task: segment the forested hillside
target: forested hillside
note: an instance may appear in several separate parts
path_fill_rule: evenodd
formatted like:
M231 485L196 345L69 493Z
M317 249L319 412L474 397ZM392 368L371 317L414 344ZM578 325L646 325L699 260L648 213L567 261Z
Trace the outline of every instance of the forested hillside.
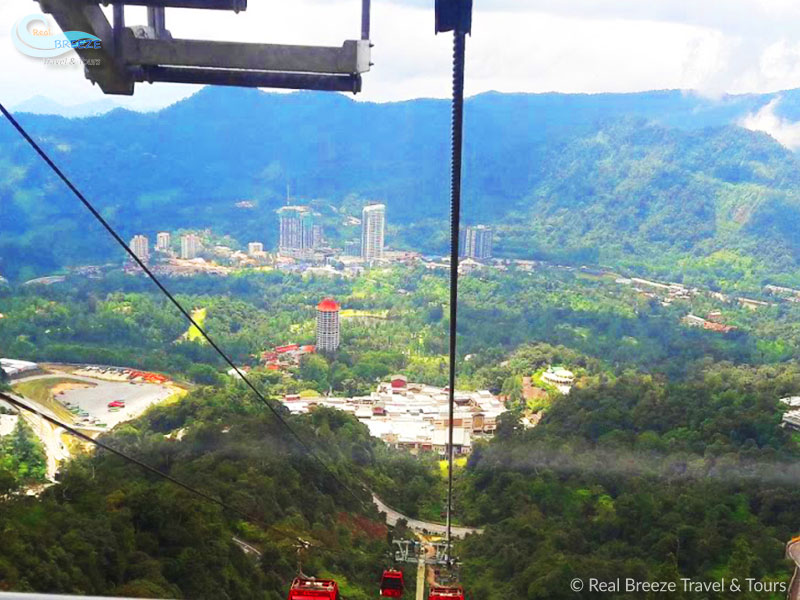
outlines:
M796 366L750 369L711 363L691 381L674 384L649 377L629 375L614 381L598 381L557 401L539 426L525 432L513 415L503 421L496 438L474 452L460 482L461 514L470 521L489 524L483 536L470 538L463 546L464 580L475 596L487 600L510 598L573 598L570 580L633 578L639 581L713 581L750 578L771 585L774 594L749 592L745 583L740 598L782 598L792 569L783 558L785 542L797 533L800 493L797 489L798 444L780 425L777 398L797 390L800 374ZM642 593L616 593L615 598L642 598ZM668 597L693 598L695 593L677 593ZM733 596L710 593L704 598L725 598Z
M465 185L465 221L496 224L496 254L567 261L623 264L639 271L702 279L708 270L739 269L759 283L764 280L800 281L795 235L798 219L798 163L794 155L764 134L749 132L736 126L741 118L770 101L770 96L739 96L713 101L673 91L623 95L481 95L467 102ZM154 115L116 110L97 118L77 119L22 114L21 120L125 236L165 230L212 228L217 234L229 234L243 243L258 239L273 247L277 236L275 209L285 202L287 187L296 201L313 202L327 212L331 231L345 214L356 214L367 198L388 203L389 244L428 252L442 250L446 243L449 109L445 101L421 100L390 104L358 103L344 96L312 94L273 95L251 90L207 89ZM8 126L0 127L0 165L1 273L16 280L53 272L69 264L121 259L119 252ZM796 93L786 92L780 107L787 119L797 113ZM243 198L255 202L255 209L235 206Z
M315 547L303 555L303 569L308 575L335 576L347 598L372 598L387 545L387 531L362 488L362 482L381 473L374 456L376 445L363 426L341 412L322 410L292 424L334 470L336 479L295 443L260 404L252 402L243 387L198 390L177 405L163 406L105 436L106 443L125 451L249 515L250 521L145 472L109 453L78 457L63 470L58 483L39 498L23 495L5 496L0 513L0 590L31 591L141 597L215 599L224 598L284 599L289 584L298 571L296 536L312 543ZM245 540L262 552L261 557L245 553L233 538Z

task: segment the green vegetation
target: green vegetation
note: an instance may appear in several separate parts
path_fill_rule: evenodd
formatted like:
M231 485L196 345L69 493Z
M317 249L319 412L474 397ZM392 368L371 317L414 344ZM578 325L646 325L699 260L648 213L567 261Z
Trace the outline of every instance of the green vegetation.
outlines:
M779 427L781 413L776 399L799 389L800 371L797 366L749 369L710 363L703 371L681 384L647 376L627 375L612 382L595 382L557 400L539 427L526 431L513 421L505 422L494 441L476 449L459 484L460 509L467 520L488 525L485 535L469 539L462 547L465 583L478 598L570 598L569 582L573 577L678 581L679 577L712 580L750 577L788 582L790 572L783 559L783 544L798 532L796 514L800 501L797 465L800 449L789 433Z
M191 342L197 342L202 344L207 343L197 326L191 324L184 338ZM199 308L192 311L192 317L200 328L204 328L205 321L207 316L207 308Z
M499 419L496 438L480 442L456 475L456 519L486 528L458 546L464 582L474 598L573 598L572 578L660 580L754 578L787 582L789 575L782 545L799 531L798 436L780 427L779 397L799 394L800 304L781 301L752 311L714 291L774 302L761 291L766 283L800 287L800 171L797 157L766 136L733 127L700 100L665 94L642 97L649 109L615 108L611 98L481 96L468 104L468 124L481 142L465 159L465 219L495 225L497 255L547 261L525 270L512 264L461 279L458 370L460 387L503 393L511 410ZM310 574L335 576L348 598L372 598L385 557L387 533L372 508L353 500L314 460L294 447L242 385L226 377L227 367L144 278L108 271L98 281L67 273L66 267L116 256L108 240L83 235L88 222L72 199L55 192L34 155L0 129L5 228L0 245L0 271L14 282L65 271L67 282L50 286L0 286L0 349L13 358L122 365L167 372L206 386L118 428L104 439L289 533L316 542L302 568ZM339 97L277 96L212 90L155 115L117 114L77 125L56 119L31 119L33 134L56 146L69 138L75 151L59 156L110 220L129 229L208 227L234 245L257 239L275 247L275 208L284 201L287 179L318 213L335 245L358 235L351 218L369 197L388 203L390 244L425 252L443 252L447 239L442 147L433 141L446 117L444 102L361 107ZM296 569L293 540L209 505L104 453L74 459L40 498L26 498L18 490L43 478L43 454L24 423L1 442L0 589L191 598L282 598ZM394 371L436 386L447 382L447 277L419 267L376 268L355 279L302 277L269 270L167 281L200 323L268 395L365 394ZM410 517L442 520L446 485L438 457L397 452L368 437L365 427L341 412L321 410L289 420L367 503L367 486ZM315 304L328 295L342 302L342 347L333 356L309 355L283 373L263 369L261 354L277 345L314 343ZM525 404L523 381L558 363L577 374L576 386L567 397L552 391ZM689 299L655 298L616 281L612 271L626 277L642 273L703 288ZM148 173L148 178L95 178L78 158L89 148L103 156L110 173ZM716 311L736 330L724 333L686 327L680 319ZM238 139L235 165L217 143L221 132ZM19 389L49 403L49 383ZM242 553L234 535L260 548L260 560ZM521 419L535 409L544 415L537 427L525 429ZM251 198L256 209L236 207L238 198ZM729 100L750 110L756 98ZM363 136L341 136L356 123ZM71 242L53 249L54 235ZM204 118L224 106L223 118Z
M737 289L758 289L765 283L800 283L800 257L796 232L800 219L798 158L767 135L737 128L740 118L766 105L770 97L751 95L713 101L674 91L628 95L485 94L467 101L467 138L480 141L465 158L464 219L495 225L497 254L575 264L602 264L675 279ZM438 167L447 156L440 137L450 109L444 101L420 100L394 105L367 105L320 94L273 95L252 90L207 89L156 114L114 112L97 119L70 120L26 114L22 123L42 141L124 236L161 228L177 233L188 228L210 231L212 241L227 239L237 248L255 239L275 249L278 229L275 209L285 203L286 185L320 214L327 238L338 247L359 234L351 221L369 198L387 203L390 245L434 254L445 251L447 242L447 182ZM0 161L5 177L0 183L6 227L0 246L0 272L15 282L64 271L67 266L124 259L121 250L91 225L91 219L73 198L58 191L51 175L12 129L0 130ZM102 156L116 177L101 178L78 158L90 152ZM795 120L797 94L780 95L787 120ZM235 155L218 146L222 133L237 141ZM214 128L196 128L195 123L212 121ZM53 247L55 234L70 242ZM245 198L252 207L236 207Z
M455 515L459 522L484 526L487 533L459 545L464 582L477 598L566 598L572 577L632 577L648 579L756 577L788 580L782 544L798 531L797 463L800 453L795 436L780 427L779 398L798 393L799 308L791 302L754 311L703 294L665 306L608 277L585 277L579 272L543 267L533 271L483 272L463 279L459 372L460 386L506 394L512 410L500 418L495 439L478 443L467 464L456 471ZM141 278L111 276L98 282L73 278L51 288L10 288L3 297L0 344L22 358L55 360L68 354L164 370L210 385L114 430L105 439L294 535L321 542L303 564L306 572L346 579L350 598L372 597L388 546L374 510L361 507L306 455L297 452L243 386L222 375L225 368L205 345L177 340L186 327ZM295 571L295 555L290 541L199 501L105 454L75 459L61 472L61 482L35 501L6 492L0 524L14 542L0 548L0 578L9 589L183 597L279 598ZM365 394L392 372L442 386L446 380L446 277L411 268L394 268L357 280L302 278L275 272L169 282L187 305L209 307L205 326L269 394ZM436 456L399 453L368 437L366 428L342 412L320 410L290 420L355 490L367 486L410 517L442 520L447 483ZM259 353L281 343L313 343L313 319L318 298L332 295L351 311L386 311L387 320L350 319L343 323L341 351L331 356L309 355L284 374L260 368ZM522 380L559 363L577 374L576 386L568 397L553 392L528 407L522 400ZM687 313L705 314L716 309L739 330L724 334L685 327L679 320ZM261 561L245 556L232 540L234 534L264 551ZM546 411L538 427L525 430L519 420L532 409ZM28 556L28 572L17 567Z
M379 574L375 570L387 549L387 533L365 493L358 492L359 501L340 486L320 464L298 448L259 403L253 404L243 387L232 385L219 389L203 388L170 405L162 406L104 436L104 441L124 450L230 504L271 528L265 528L226 511L104 452L75 459L60 473L60 484L44 492L37 501L17 496L5 501L0 516L3 543L0 548L0 589L95 594L122 594L135 597L216 598L284 598L288 584L296 573L295 535L315 544L303 559L303 570L310 575L329 575L348 582L348 597L365 600L374 596ZM350 489L361 490L360 481L381 470L375 459L376 443L356 420L336 411L320 410L303 419L292 419L294 427L320 452L336 474ZM246 555L232 539L237 535L262 551L261 559ZM186 430L181 442L168 435L178 430Z
M26 486L46 481L47 469L46 458L43 446L30 427L23 419L19 418L12 432L6 436L0 437L0 500L7 498L14 492Z

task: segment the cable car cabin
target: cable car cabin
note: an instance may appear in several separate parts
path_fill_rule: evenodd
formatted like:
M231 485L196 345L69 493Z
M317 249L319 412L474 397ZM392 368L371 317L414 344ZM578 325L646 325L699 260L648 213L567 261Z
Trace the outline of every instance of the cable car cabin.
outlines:
M287 600L340 600L338 585L335 580L313 579L298 577L292 583Z
M462 586L452 586L448 587L442 586L432 586L429 591L428 600L464 600L464 592Z
M404 590L404 581L402 571L388 569L383 572L380 588L380 595L383 597L398 598L402 597Z

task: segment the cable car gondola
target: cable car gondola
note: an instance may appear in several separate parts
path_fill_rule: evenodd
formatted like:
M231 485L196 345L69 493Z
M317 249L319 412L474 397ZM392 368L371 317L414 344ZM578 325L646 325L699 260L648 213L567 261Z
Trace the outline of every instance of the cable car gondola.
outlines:
M383 573L380 588L380 593L381 597L398 598L402 598L404 591L404 580L402 570L386 569Z
M288 600L340 600L338 585L335 580L318 579L302 577L298 577L293 580L288 596Z
M464 592L462 586L432 586L429 591L428 600L464 600Z

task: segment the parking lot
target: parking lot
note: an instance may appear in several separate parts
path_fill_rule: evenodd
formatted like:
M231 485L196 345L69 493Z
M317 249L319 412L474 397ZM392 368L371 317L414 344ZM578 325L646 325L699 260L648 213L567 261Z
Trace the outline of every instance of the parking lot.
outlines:
M57 400L69 408L76 407L89 416L75 416L80 424L99 426L103 424L109 429L121 422L139 415L152 405L161 402L174 392L168 386L149 383L112 382L94 379L95 386L86 388L66 390L57 396ZM115 410L108 407L108 403L114 401L123 401L126 407Z

